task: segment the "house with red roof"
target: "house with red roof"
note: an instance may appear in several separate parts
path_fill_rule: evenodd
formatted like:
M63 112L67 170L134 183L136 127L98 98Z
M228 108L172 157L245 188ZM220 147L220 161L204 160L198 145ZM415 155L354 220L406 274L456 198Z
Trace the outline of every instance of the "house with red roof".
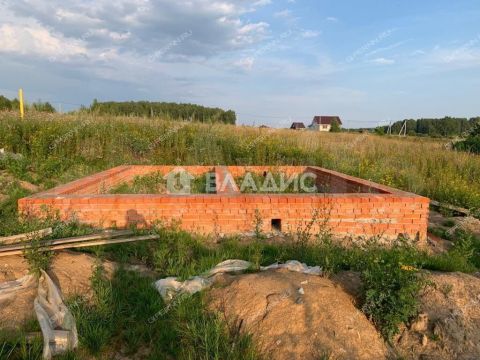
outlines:
M303 122L293 122L290 128L290 129L297 130L304 130L306 128Z
M311 124L309 125L309 129L311 130L328 132L331 128L333 123L336 122L341 127L342 123L341 119L337 116L314 116L314 117Z

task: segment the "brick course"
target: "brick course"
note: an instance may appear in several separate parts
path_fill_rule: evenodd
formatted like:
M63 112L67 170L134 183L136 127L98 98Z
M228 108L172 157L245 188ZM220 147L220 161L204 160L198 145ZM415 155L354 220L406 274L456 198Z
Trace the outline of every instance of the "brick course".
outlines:
M280 219L282 231L294 231L310 222L315 213L320 221L313 226L313 231L318 231L323 218L327 220L332 233L341 236L382 236L387 239L393 239L402 234L425 243L428 223L429 199L416 195L318 167L221 166L188 166L182 167L195 176L215 170L217 186L229 173L234 178L242 175L247 171L262 173L270 170L282 172L288 175L308 171L317 174L317 184L328 188L329 193L299 194L241 194L234 185L216 194L176 195L162 194L106 194L109 188L122 182L132 180L134 176L158 171L166 174L176 166L121 166L18 200L18 208L23 215L44 216L45 208L58 212L63 220L74 217L82 222L101 227L125 227L131 224L146 226L157 220L167 223L176 222L185 230L203 234L218 233L229 234L249 232L253 230L256 210L263 219L264 232L272 231L272 219Z

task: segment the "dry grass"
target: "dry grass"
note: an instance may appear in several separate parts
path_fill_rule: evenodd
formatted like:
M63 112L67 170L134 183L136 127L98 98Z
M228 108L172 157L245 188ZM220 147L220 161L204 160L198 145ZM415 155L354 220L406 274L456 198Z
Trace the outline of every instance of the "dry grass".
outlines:
M33 113L24 121L17 120L11 113L0 114L0 147L26 155L25 172L39 173L39 183L59 177L61 182L89 173L121 164L226 164L317 165L431 197L436 200L470 208L480 208L480 156L449 150L445 146L449 140L437 140L421 138L391 138L364 134L342 133L317 133L306 131L276 130L216 124L188 123L168 120L120 117L96 117L84 114L70 115L41 115Z

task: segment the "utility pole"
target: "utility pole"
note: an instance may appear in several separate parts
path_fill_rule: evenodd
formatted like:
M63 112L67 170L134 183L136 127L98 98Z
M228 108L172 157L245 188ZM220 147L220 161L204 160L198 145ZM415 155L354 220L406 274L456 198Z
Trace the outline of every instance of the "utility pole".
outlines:
M401 130L400 128L399 136L400 136L406 137L406 133L407 127L406 129L407 125L406 127L407 124L406 119L403 124ZM403 131L403 136L402 134Z
M19 100L20 116L23 121L24 118L24 103L23 94L23 90L21 87L18 92Z

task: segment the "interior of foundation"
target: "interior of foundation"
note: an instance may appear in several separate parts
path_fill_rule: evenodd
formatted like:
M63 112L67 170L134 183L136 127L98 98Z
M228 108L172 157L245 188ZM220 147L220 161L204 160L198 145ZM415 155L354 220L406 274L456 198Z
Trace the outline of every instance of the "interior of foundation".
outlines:
M188 185L188 194L212 194L221 193L227 188L233 193L256 194L282 193L287 194L318 193L389 193L373 186L369 186L342 176L336 176L315 167L264 167L253 167L223 167L223 176L219 176L218 169L206 167L202 170L190 171L188 167L174 172L155 170L144 172L137 174L133 173L128 177L112 183L103 187L101 193L112 194L170 194L169 187L173 187L177 190Z

